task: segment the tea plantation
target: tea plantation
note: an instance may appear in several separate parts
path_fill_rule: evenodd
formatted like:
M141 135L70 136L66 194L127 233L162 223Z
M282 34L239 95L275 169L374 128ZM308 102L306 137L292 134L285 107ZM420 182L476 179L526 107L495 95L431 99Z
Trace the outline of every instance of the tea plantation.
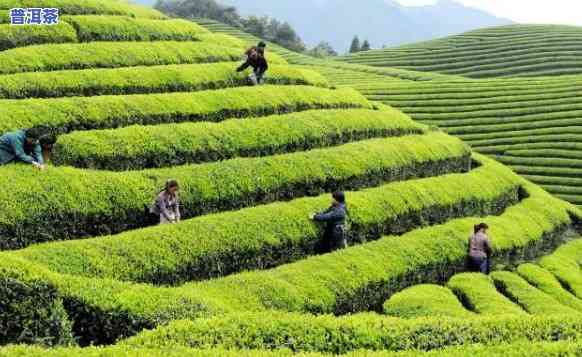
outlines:
M573 26L543 25L510 25L476 30L436 40L394 48L382 49L357 53L342 59L350 63L384 67L392 67L420 71L464 76L472 78L544 76L552 75L582 74L580 55L582 51L582 28Z
M478 152L488 155L509 166L515 171L560 198L582 207L581 155L580 114L581 105L579 91L582 75L559 75L560 62L554 59L545 59L544 65L552 66L549 72L531 72L528 78L497 78L476 80L464 77L406 70L389 67L374 67L375 62L367 56L376 53L383 55L386 50L361 53L362 62L371 66L318 59L297 55L290 55L288 51L275 47L276 51L292 63L302 64L304 68L318 71L336 86L356 88L369 99L382 102L406 113L415 120L428 125L437 126L462 139ZM500 49L495 48L495 42L505 37L496 34L503 29L509 34L513 32L515 37L533 27L522 25L481 30L475 33L486 33L490 31L493 35L484 36L475 42L495 49L501 54L488 58L495 58L506 68L512 68L511 59ZM555 32L560 26L533 26L540 37L551 37L555 47L569 47L570 36ZM256 42L254 38L228 26L205 20L198 22L213 31L233 35L248 43ZM570 33L582 33L582 28L568 27ZM568 68L574 73L582 67L575 65ZM457 60L451 57L448 63L457 64ZM427 59L435 52L426 50ZM471 32L466 34L467 38L474 38ZM559 56L560 51L556 51L552 56Z
M368 67L314 59L269 46L270 68L265 86L247 87L246 74L234 71L250 38L209 31L212 23L169 19L156 11L114 0L0 0L1 14L13 7L59 7L63 13L60 26L31 28L0 24L0 131L41 127L59 134L52 165L44 172L19 164L0 167L0 346L0 356L410 356L425 355L479 356L576 355L582 351L582 246L579 239L582 210L552 195L491 158L472 151L462 140L414 120L394 107L367 99L374 94L349 88L391 84L404 88L465 79L415 71ZM349 249L323 253L324 227L308 218L329 205L329 192L345 189L350 212ZM497 271L489 277L464 272L468 235L480 220L490 223ZM180 181L183 219L179 224L151 226L143 213L169 178Z

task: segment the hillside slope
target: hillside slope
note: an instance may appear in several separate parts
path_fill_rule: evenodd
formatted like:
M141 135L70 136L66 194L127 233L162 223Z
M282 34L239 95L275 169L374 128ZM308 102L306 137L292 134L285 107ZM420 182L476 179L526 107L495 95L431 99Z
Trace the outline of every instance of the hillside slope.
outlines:
M41 173L28 165L12 164L0 168L0 197L0 345L34 343L49 346L77 344L81 346L118 344L98 353L162 356L182 353L165 329L183 325L210 337L192 348L258 349L258 356L287 350L338 354L362 349L394 351L446 347L459 344L431 332L438 328L439 321L416 321L414 327L403 319L388 319L377 314L390 296L417 283L442 283L464 268L468 234L477 221L490 221L495 239L495 259L501 264L513 264L542 255L568 239L582 217L581 211L513 173L510 169L473 151L461 140L414 121L400 111L369 100L352 88L334 88L318 71L291 65L281 56L270 52L271 65L265 86L249 87L244 74L234 72L245 44L223 34L212 34L196 23L166 19L149 11L142 18L134 7L114 0L0 0L2 6L64 6L70 35L43 34L41 44L28 42L27 26L15 35L6 24L0 32L14 44L0 51L0 132L41 126L59 135L51 166ZM312 221L309 214L327 208L333 190L346 190L350 214L349 249L333 252L326 251L325 226ZM153 225L144 212L169 179L179 180L183 220L175 224ZM415 82L412 71L372 72L396 82ZM523 324L531 323L536 342L552 342L534 320L519 320ZM0 354L38 354L39 348L9 347ZM511 322L501 325L516 333L500 341L517 343L524 338ZM467 322L456 321L449 330L466 340ZM84 350L52 349L47 355L83 354ZM562 328L576 330L579 319L560 320ZM547 316L541 326L556 326L556 316ZM390 341L413 341L407 346Z
M483 81L464 80L396 83L364 84L354 86L371 99L380 101L398 108L423 123L437 126L462 139L479 152L490 155L499 161L508 165L518 173L530 180L541 185L550 192L577 205L582 205L582 183L579 178L582 167L582 158L579 153L582 140L580 129L582 122L581 116L582 102L578 91L582 76L560 76L535 79L498 79Z
M498 18L482 10L466 6L459 2L451 0L439 0L432 4L424 6L404 6L394 0L369 0L358 2L347 0L222 0L222 2L236 6L242 14L259 16L266 15L289 22L308 45L314 46L321 41L327 41L340 53L347 53L351 41L354 35L358 35L361 40L367 39L378 48L385 46L394 46L428 40L484 27L507 25L513 23L506 19Z
M582 27L550 25L513 25L482 29L431 41L394 48L390 48L363 52L341 58L344 62L382 67L392 67L427 72L458 75L473 78L541 76L572 74L582 74L582 61L580 57L582 50Z
M476 151L489 155L509 166L518 173L561 198L582 206L582 182L579 178L582 162L578 153L582 139L579 132L581 103L578 89L582 76L577 75L544 77L527 79L509 78L472 80L457 76L418 72L387 67L377 67L317 59L297 54L275 46L271 48L293 63L298 63L322 73L334 85L356 88L368 98L398 108L418 121L439 127L469 143ZM255 38L227 26L207 21L198 21L213 32L230 34L248 43L255 42ZM503 61L503 55L497 59ZM512 27L518 31L520 27Z

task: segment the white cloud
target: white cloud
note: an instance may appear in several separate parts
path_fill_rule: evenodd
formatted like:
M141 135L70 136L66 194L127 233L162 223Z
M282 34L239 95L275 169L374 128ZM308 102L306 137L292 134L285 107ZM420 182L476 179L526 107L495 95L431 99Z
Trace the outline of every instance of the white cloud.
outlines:
M544 23L582 25L582 1L578 0L554 0L550 1L530 0L455 0L469 6L471 6L485 10L497 16L508 18L514 21L522 23ZM419 5L434 4L436 0L396 0L404 5Z

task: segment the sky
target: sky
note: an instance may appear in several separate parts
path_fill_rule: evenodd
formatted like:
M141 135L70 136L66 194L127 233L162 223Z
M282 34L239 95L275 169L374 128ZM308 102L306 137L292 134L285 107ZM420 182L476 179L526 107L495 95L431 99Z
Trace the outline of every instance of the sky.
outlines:
M553 0L549 1L535 0L454 0L469 6L471 6L485 10L499 17L504 17L519 23L541 23L562 24L577 25L582 26L582 0ZM434 4L437 0L396 0L404 5L419 5Z

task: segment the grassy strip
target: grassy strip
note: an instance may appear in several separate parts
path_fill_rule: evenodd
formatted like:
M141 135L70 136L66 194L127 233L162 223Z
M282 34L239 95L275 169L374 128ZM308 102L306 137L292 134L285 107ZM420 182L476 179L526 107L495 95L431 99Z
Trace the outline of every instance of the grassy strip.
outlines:
M451 111L469 111L478 105L480 106L488 103L505 104L507 105L514 100L518 102L526 102L535 100L537 98L542 99L557 98L561 95L570 96L575 94L575 88L558 88L558 90L554 90L532 86L531 90L533 94L523 93L520 91L513 92L513 95L502 94L498 95L486 92L486 95L471 92L463 93L459 93L460 99L454 98L454 94L438 94L444 98L433 98L434 95L423 94L423 90L419 88L418 97L411 95L402 96L395 94L389 95L377 94L376 91L364 92L367 96L373 97L376 100L389 102L398 107L406 107L413 111L417 110L420 112L426 108L434 108L437 112L442 109L450 108ZM464 86L470 87L470 83L458 83L459 91ZM451 109L454 105L457 109ZM499 109L510 109L502 107ZM394 88L394 90L399 90L399 88ZM509 88L506 90L513 90Z
M94 15L86 15L82 16L65 16L61 20L69 23L76 29L79 42L104 41L195 41L198 34L209 33L209 31L191 21L180 19L163 20L137 19L129 17Z
M525 178L533 182L535 182L539 185L556 186L556 185L561 186L570 186L574 188L582 187L582 178L555 177L551 176L546 176L524 175Z
M522 42L511 39L507 40L503 43L498 42L493 46L488 47L478 46L465 46L462 51L454 50L445 51L437 50L430 51L430 54L424 53L413 54L407 53L400 56L391 56L388 59L385 54L377 53L373 57L370 52L362 63L373 63L382 64L388 62L390 66L397 67L412 66L419 67L450 64L452 60L461 67L469 67L478 66L489 63L495 63L503 61L508 61L530 57L537 55L539 57L546 56L550 53L557 55L563 55L572 54L582 49L579 41L582 37L582 31L577 34L571 35L564 33L556 34L539 38L528 38Z
M547 270L537 265L531 264L523 264L518 267L517 271L521 277L540 290L551 296L561 304L572 308L582 313L582 300L578 299L564 288L558 279L551 273Z
M474 56L477 58L464 58L458 57L445 60L438 60L434 58L418 59L408 58L404 61L387 61L383 59L377 60L369 59L360 63L372 66L401 68L413 71L420 71L462 75L471 78L480 78L473 76L477 73L488 72L494 72L497 70L503 70L502 64L511 69L519 68L525 65L542 63L553 55L557 61L564 60L573 60L578 53L582 48L578 43L570 48L566 47L559 50L555 48L550 47L546 50L529 51L506 51L502 57L499 52L497 57L489 55L479 56Z
M554 254L545 257L540 261L539 265L552 273L566 289L580 299L582 299L582 272L581 268L582 262L582 241L578 240L559 248Z
M549 148L541 149L537 149L533 148L529 149L509 150L503 152L509 156L520 157L524 157L555 158L582 159L582 154L579 149L582 149L582 145L577 147L573 145L571 147L566 143L553 143L561 149L553 149Z
M246 158L214 163L173 168L120 173L88 171L69 168L54 168L42 173L42 181L37 173L27 166L15 165L3 168L0 180L8 184L17 180L21 184L2 193L0 201L2 248L18 248L32 243L124 231L145 225L143 211L145 205L149 206L168 178L176 178L182 185L181 197L184 218L320 193L342 188L360 188L385 182L437 175L468 170L470 163L468 147L459 140L441 133L429 135L371 140L349 144L338 147L263 158ZM500 180L500 185L507 189L506 180ZM15 195L19 196L19 200L10 200ZM63 223L54 226L55 220Z
M0 51L2 51L13 48L48 43L58 43L77 42L77 35L73 27L65 23L59 23L58 25L50 26L22 26L0 25Z
M107 347L66 348L57 348L47 349L35 346L10 346L0 349L0 356L5 357L21 356L34 357L102 357L113 356L140 357L144 356L153 357L274 357L282 356L305 357L315 357L328 356L328 354L295 352L283 347L271 350L227 350L222 348L201 350L178 346L164 347L153 346L146 348L136 346L118 345ZM419 356L436 357L440 356L459 357L471 356L482 357L489 357L493 356L504 357L557 356L576 356L582 354L582 344L573 340L567 340L555 342L551 338L540 340L549 342L517 342L497 344L457 344L460 346L426 352L415 350L403 351L399 352L362 350L351 352L340 356L351 357L415 357Z
M480 149L485 146L488 149L495 146L513 145L520 144L526 144L540 142L546 142L551 140L557 143L561 142L566 146L570 143L579 141L579 133L567 133L573 131L571 127L562 134L538 135L533 136L533 135L528 136L510 137L497 139L471 140L471 144ZM563 129L559 129L557 130L564 131Z
M309 224L307 217L299 214L307 208L318 209L314 202L326 199L322 197L286 204L280 203L212 216L201 217L175 226L162 226L140 231L128 232L116 236L35 246L13 253L63 273L157 283L174 283L186 280L198 280L256 268L263 269L299 259L316 252L323 235L322 227ZM308 192L323 192L330 181L342 187L358 188L369 183L375 184L412 177L423 177L453 172L468 166L462 144L458 153L449 151L450 144L444 143L440 149L434 144L438 137L428 136L357 143L329 151L313 152L298 156L268 158L265 162L270 169L266 172L256 171L249 165L239 171L232 165L222 171L246 182L245 178L260 177L262 181L274 181L259 188L269 192L268 201L289 196L296 197ZM359 196L367 197L387 190L404 201L416 201L420 208L408 213L416 218L423 215L422 209L433 209L438 203L437 197L443 201L449 200L451 207L458 207L472 196L462 195L453 200L446 192L446 180L442 178L430 178L423 180L396 183L390 186L364 191ZM407 231L419 225L416 220L401 220L398 215L404 213L402 208L396 212L386 212L381 226L359 225L355 219L352 239L377 239L380 234L396 233L398 229ZM257 188L252 186L232 195L230 205L252 205L252 194ZM228 179L219 174L210 172L206 175L192 174L196 177L207 177L219 187L227 187ZM490 200L497 202L512 196L510 187L501 184ZM205 201L187 203L193 206L213 206L212 194L204 194ZM408 156L422 151L431 152L433 156L418 160ZM344 167L349 162L353 168L336 169L328 178L326 172L330 168ZM456 214L444 213L435 222L440 222ZM284 173L292 165L298 173ZM431 192L430 200L425 197L431 189L438 192ZM265 215L272 216L269 222L264 222ZM200 200L195 195L190 200ZM471 181L471 174L464 180ZM262 234L257 236L258 226ZM454 179L455 175L444 177ZM320 163L319 167L312 162Z
M108 69L96 69L65 71L19 73L0 76L0 98L13 99L21 99L35 97L43 98L73 96L117 95L130 94L173 92L188 92L247 85L247 76L243 73L234 72L238 62L185 65L170 65ZM272 84L299 84L326 87L327 83L324 77L315 72L282 65L272 65L265 83Z
M577 112L582 108L582 104L575 101L569 101L568 103L560 105L552 106L552 112L548 112L548 108L535 106L517 109L497 110L469 111L462 113L451 113L447 112L443 113L425 114L414 114L418 119L436 121L442 123L440 120L463 120L463 123L479 124L485 121L493 120L499 118L500 114L509 117L512 123L541 121L551 119L563 119ZM469 122L464 119L476 119ZM451 125L457 125L453 123Z
M480 274L470 273L457 274L449 281L447 285L459 298L462 303L470 310L482 315L488 316L501 315L524 315L525 313L519 306L515 304L506 297L497 291L493 282L488 276Z
M464 357L468 356L477 357L510 357L553 356L557 357L562 356L577 356L582 354L582 344L574 339L565 341L534 343L528 341L524 341L508 344L502 344L494 346L471 345L421 353L409 351L396 353L373 353L367 354L367 352L356 352L352 355L357 356L362 353L366 356L375 357L436 357L440 356L455 357ZM553 341L551 338L547 341Z
M107 15L122 15L134 17L140 17L158 19L163 19L167 17L155 9L149 7L129 4L127 2L114 0L44 0L39 4L39 0L0 0L0 9L40 7L46 7L59 8L60 15L88 15L92 14Z
M522 103L538 99L542 100L547 99L557 99L564 96L574 96L576 91L575 86L554 90L543 87L531 86L531 90L532 94L518 90L514 90L510 96L505 92L500 92L498 96L493 93L487 92L478 94L469 92L459 92L458 96L462 98L455 98L456 95L439 93L438 96L430 94L424 94L420 88L418 96L386 95L378 94L374 92L365 94L376 99L393 103L399 107L408 107L412 111L416 111L420 112L428 110L437 112L445 108L452 112L475 110L477 106L483 106L487 104L497 105L499 109L510 109L510 103L518 102ZM458 90L461 91L463 86L471 86L471 83L457 83ZM506 90L512 90L510 87ZM579 85L579 81L575 84Z
M462 103L475 101L480 102L486 97L504 99L521 95L541 95L549 93L575 91L576 86L582 79L580 75L559 77L548 77L532 79L518 79L510 78L482 80L465 80L429 82L401 82L370 83L366 85L360 84L361 90L367 94L373 94L397 101L413 102L416 97L428 102L448 100L461 100ZM421 105L422 101L416 104Z
M293 357L322 357L323 355L316 353L295 353L290 350L280 350L276 351L260 350L232 350L220 349L198 350L178 347L169 349L151 348L136 348L129 346L94 347L78 348L60 348L46 349L34 346L11 346L0 349L0 357L12 357L16 356L29 357L114 357L118 356L131 357L278 357L282 356ZM369 356L367 352L363 352L351 356Z
M239 39L231 36L222 34L207 33L197 34L196 39L199 41L209 43L219 44L222 46L239 48L239 49L243 50L247 49L245 43ZM270 63L283 64L287 64L287 61L281 56L276 53L268 52L267 56Z
M161 288L115 281L56 274L10 254L4 254L0 262L1 275L18 274L22 280L43 279L57 287L75 324L74 328L83 343L110 343L121 336L129 336L145 327L152 327L161 322L181 318L193 318L239 311L257 311L274 308L285 310L341 313L376 309L380 311L382 305L391 294L415 284L447 280L457 269L462 269L466 252L467 234L477 219L469 218L449 222L445 225L415 231L398 238L394 236L332 254L312 258L264 272L246 273L207 282L187 284L177 288ZM560 240L560 227L570 223L570 214L580 214L573 207L524 182L531 197L508 209L501 217L487 217L494 231L497 259L511 260L531 257ZM352 213L358 224L383 225L378 213L390 210L389 204L397 205L390 191L386 190L379 201L380 189L368 192L370 199L350 192ZM478 187L487 189L505 175L515 176L498 164L484 159L491 175L491 184L475 183ZM473 206L472 212L503 209L504 204L488 204L483 199L473 198L470 202L479 203L481 208ZM457 194L461 185L472 193L472 184L465 175L459 175L459 183L451 186L451 194ZM323 197L302 209L297 214L304 217L316 206L324 205L327 198ZM468 201L462 214L472 214L467 210L471 205ZM428 210L423 210L426 218L434 215ZM433 212L442 214L445 210L439 208ZM486 196L492 193L474 190ZM403 209L409 210L411 206L403 205ZM406 214L399 214L406 220Z
M205 162L230 159L237 157L265 156L337 145L357 140L378 137L398 136L423 133L425 129L400 112L393 110L355 110L315 110L248 120L230 120L220 123L192 123L152 126L133 126L122 129L76 132L60 137L52 158L55 164L97 169L120 170L127 170ZM148 143L146 147L139 144L144 142Z
M0 117L4 118L0 125L0 132L6 132L20 128L43 127L62 133L78 130L116 128L136 124L155 124L200 121L211 121L216 122L231 118L242 118L250 116L261 116L313 109L336 108L371 108L371 104L360 94L350 89L333 90L303 86L263 86L255 87L236 88L192 93L179 93L120 96L81 97L50 99L4 100L0 106Z
M515 165L511 168L517 172L521 175L548 175L551 177L558 175L568 178L571 177L575 178L579 178L582 172L582 169L574 168L552 167L536 166L538 167L530 166L519 166ZM497 159L502 160L504 156L499 156Z
M471 112L495 110L500 112L504 112L525 107L531 107L535 106L544 107L550 107L570 104L577 99L576 92L573 91L559 96L544 95L534 99L529 99L522 97L514 102L494 101L490 100L488 104L476 104L464 105L458 104L452 101L447 105L431 105L431 103L425 103L421 106L409 106L408 103L399 103L398 107L405 111L417 114L437 114L444 113L462 116L464 113ZM501 123L504 121L498 121Z
M567 104L558 106L552 106L550 112L549 107L535 106L529 107L525 113L520 110L494 110L478 112L473 112L469 111L464 113L417 114L412 112L413 115L424 121L429 121L442 126L451 128L464 126L481 125L496 125L500 123L499 116L507 117L504 122L508 124L532 123L551 120L553 121L574 118L580 113L581 105L575 101L571 101ZM397 108L401 107L392 103L386 103Z
M566 128L572 126L576 126L576 120L574 119L564 118L566 119L549 120L546 122L529 122L493 125L481 125L477 127L451 127L446 130L454 135L465 136L478 133L480 134L497 133L509 133L513 132L518 133L525 130L535 131L537 129L548 129L555 130L559 128ZM551 111L551 108L547 109Z
M577 317L560 315L544 317L528 317L506 316L495 318L463 319L445 318L441 317L406 320L384 317L373 314L362 314L339 318L331 316L314 316L273 312L261 314L235 314L220 318L194 321L177 321L153 331L147 331L120 344L137 348L175 348L179 346L185 346L193 348L212 348L217 346L236 349L260 349L283 350L287 348L300 352L317 352L337 354L360 350L386 351L407 351L418 354L422 351L472 344L491 346L522 341L539 342L568 341L579 337L582 322Z
M526 75L535 75L540 72L543 75L549 75L545 71L550 71L558 69L564 70L565 74L579 74L579 61L578 59L579 51L563 51L559 55L552 57L552 53L546 53L546 56L541 56L537 53L528 54L524 56L509 58L503 58L503 61L495 60L487 61L485 60L480 63L464 62L466 63L456 62L453 60L443 64L423 65L420 63L408 63L405 65L394 65L386 61L378 62L367 61L362 63L373 66L395 67L412 71L435 72L451 75L457 75L472 78L479 78L502 77L515 76L519 74ZM555 61L550 63L549 59L554 59Z
M241 59L241 48L227 47L200 41L190 42L160 41L158 42L96 42L73 44L53 44L32 46L7 50L0 53L0 74L6 74L26 72L97 68L110 68L175 64L190 64L212 62L237 61ZM286 64L285 60L274 54L269 54L269 61L275 64Z
M523 157L513 157L505 155L498 159L505 164L518 167L518 166L541 167L539 166L558 168L562 167L568 169L568 168L577 169L582 169L582 161L578 159L545 158L541 158L533 157L529 158Z
M467 318L472 318L477 316L464 308L455 295L447 288L437 285L417 285L393 295L383 306L384 314L391 316L403 318L434 317Z
M512 300L516 304L520 306L530 314L538 315L561 314L575 315L579 313L575 310L563 305L551 296L539 290L532 286L520 276L510 272L504 271L491 273L491 277L497 289L503 294Z

